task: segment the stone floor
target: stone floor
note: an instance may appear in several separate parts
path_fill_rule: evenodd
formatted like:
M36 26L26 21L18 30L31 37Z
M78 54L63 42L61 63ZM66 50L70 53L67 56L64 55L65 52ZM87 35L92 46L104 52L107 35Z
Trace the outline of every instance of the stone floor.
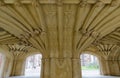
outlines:
M40 76L40 72L41 68L39 67L35 67L37 68L29 68L25 70L25 76Z
M120 78L120 77L112 76L85 76L82 78Z
M120 77L112 76L85 76L83 77L81 78L120 78ZM11 78L40 78L35 76L28 77L30 76L23 76L19 77L8 77Z
M99 70L93 70L89 71L85 70L82 70L82 73L83 77L81 78L120 78L120 75L119 77L115 76L103 76L99 75ZM16 77L18 76L14 77L8 77L11 78L40 78L39 75L39 73L36 73L36 74L29 71L26 75L27 76L22 76ZM31 77L31 75L32 75L32 76ZM38 76L35 76L36 75Z

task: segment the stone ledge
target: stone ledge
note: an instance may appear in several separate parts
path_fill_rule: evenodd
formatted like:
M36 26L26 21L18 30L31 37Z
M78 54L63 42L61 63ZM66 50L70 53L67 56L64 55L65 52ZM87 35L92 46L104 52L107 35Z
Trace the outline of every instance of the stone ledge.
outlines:
M36 0L36 1L39 1L41 4L49 4L50 3L50 4L54 4L57 3L57 0ZM65 3L65 4L77 4L80 3L82 0L62 0L63 3ZM4 1L6 4L14 4L14 2L16 2L17 0L4 0ZM21 3L28 4L34 1L33 0L21 0ZM106 4L110 4L112 2L112 0L99 0L100 1ZM95 3L98 2L98 0L87 0L87 3L93 4ZM19 0L18 1L19 1ZM60 1L61 1L61 0ZM120 2L120 1L119 2Z

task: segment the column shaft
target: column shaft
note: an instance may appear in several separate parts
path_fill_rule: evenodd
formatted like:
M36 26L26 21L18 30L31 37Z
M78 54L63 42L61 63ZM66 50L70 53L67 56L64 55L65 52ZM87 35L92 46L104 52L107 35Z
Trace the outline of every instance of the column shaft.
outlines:
M81 71L80 66L81 68L80 63L80 59L76 59L66 58L52 58L50 59L45 59L43 60L42 73L41 77L44 78L82 78L81 75Z

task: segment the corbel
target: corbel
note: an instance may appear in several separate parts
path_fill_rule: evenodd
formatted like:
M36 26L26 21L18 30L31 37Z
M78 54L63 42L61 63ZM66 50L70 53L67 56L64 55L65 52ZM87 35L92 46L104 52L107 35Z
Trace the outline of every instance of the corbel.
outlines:
M39 5L39 0L32 0L31 4L36 7L40 6Z
M105 3L103 1L99 0L98 0L95 5L97 6L95 7L100 7L105 5Z
M88 4L87 0L81 0L79 4L80 7L84 7Z

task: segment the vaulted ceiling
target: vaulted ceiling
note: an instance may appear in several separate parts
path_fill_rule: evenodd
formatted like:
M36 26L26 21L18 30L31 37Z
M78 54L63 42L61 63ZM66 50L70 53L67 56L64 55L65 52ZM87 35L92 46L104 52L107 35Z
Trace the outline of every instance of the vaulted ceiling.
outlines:
M51 52L55 53L51 55L57 54L57 53L53 51L60 51L59 55L62 55L63 50L64 50L69 54L71 54L72 48L76 49L77 51L82 50L88 47L92 44L98 44L107 45L107 44L111 45L115 45L119 46L120 42L120 0L0 0L0 44L3 45L7 45L10 49L11 50L25 51L30 48L39 49L43 54L49 50L50 49L52 49Z

